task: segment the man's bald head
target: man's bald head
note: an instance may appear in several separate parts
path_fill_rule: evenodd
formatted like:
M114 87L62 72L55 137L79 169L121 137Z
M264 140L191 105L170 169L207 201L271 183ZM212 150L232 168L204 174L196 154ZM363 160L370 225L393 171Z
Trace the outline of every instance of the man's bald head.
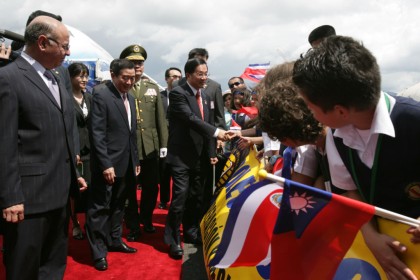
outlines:
M54 68L60 65L64 60L66 55L70 55L69 46L69 33L65 25L59 21L48 16L38 16L27 26L24 37L25 39L26 48L25 52L35 59L48 69Z
M53 18L46 16L39 16L34 19L31 22L26 28L24 37L25 39L25 43L29 46L37 42L39 36L44 35L47 37L52 36L55 30L59 29L59 27L64 26L61 22Z

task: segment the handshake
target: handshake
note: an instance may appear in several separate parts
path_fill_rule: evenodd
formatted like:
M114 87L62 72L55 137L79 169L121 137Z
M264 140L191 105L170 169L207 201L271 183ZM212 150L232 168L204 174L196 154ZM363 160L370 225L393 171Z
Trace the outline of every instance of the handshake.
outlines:
M231 131L226 131L221 129L220 128L217 137L217 139L223 141L228 141L232 139L237 136L241 136L237 133L239 132Z

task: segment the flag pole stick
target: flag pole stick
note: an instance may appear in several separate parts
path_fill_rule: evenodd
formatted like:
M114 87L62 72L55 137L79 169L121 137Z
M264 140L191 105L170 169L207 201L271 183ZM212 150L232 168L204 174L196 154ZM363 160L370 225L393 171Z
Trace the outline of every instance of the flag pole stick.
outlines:
M381 208L375 206L375 215L394 221L406 224L415 227L419 227L420 225L420 221L413 218L408 217L388 210ZM286 179L266 172L265 170L260 170L259 173L260 178L265 178L278 183L283 187Z

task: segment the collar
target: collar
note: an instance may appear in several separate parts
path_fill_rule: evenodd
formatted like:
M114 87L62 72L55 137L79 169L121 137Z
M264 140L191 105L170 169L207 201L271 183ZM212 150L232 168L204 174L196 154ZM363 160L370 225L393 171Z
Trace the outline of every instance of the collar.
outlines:
M384 92L381 92L380 98L376 107L370 130L369 131L370 136L377 134L383 134L395 138L395 131L390 115L393 109L396 102L395 98ZM343 143L353 148L357 149L359 147L352 140L360 138L360 136L356 128L352 125L348 125L341 128L336 129L334 133L334 137L338 137L343 139ZM388 98L390 103L390 108L389 113L386 102L385 96L386 94Z
M190 87L194 95L196 95L199 89L197 89L189 84L187 80L188 87L189 86Z
M37 61L29 55L24 51L22 51L21 54L22 58L23 58L36 70L38 74L42 77L44 73L46 70L46 68L44 67Z

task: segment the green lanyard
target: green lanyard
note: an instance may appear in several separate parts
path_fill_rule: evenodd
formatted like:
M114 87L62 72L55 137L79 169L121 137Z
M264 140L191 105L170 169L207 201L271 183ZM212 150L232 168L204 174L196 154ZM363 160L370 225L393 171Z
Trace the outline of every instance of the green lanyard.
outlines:
M361 188L357 175L355 168L353 157L353 151L354 150L349 147L348 146L349 157L351 168L352 176L359 191L359 192L364 200L364 201L368 201L371 204L373 204L373 197L375 193L376 184L376 180L378 167L378 160L380 152L382 141L383 135L379 134L377 142L372 170L371 181L371 185L369 197L369 200L367 200ZM389 98L387 94L384 94L385 99L388 111L389 113L390 111L390 102Z

